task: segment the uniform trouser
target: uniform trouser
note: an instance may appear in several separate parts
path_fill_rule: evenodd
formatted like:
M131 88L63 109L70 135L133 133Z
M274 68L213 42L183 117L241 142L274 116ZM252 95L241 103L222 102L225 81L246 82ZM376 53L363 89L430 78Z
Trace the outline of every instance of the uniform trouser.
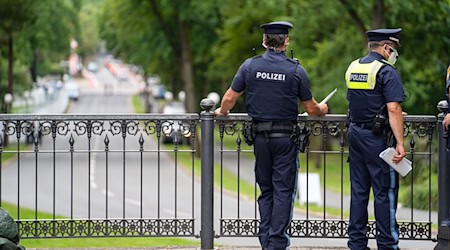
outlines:
M261 220L259 231L259 239L262 247L269 249L286 249L290 243L287 233L287 229L291 222L297 182L298 162L298 151L296 146L289 137L278 137L272 138L258 137L255 139L254 150L256 160L255 167L256 180L260 188L261 192L258 202Z
M377 230L376 237L378 249L397 249L398 239L398 226L395 215L396 214L398 193L398 174L379 157L379 153L385 149L385 142L383 136L375 136L371 130L363 129L350 124L349 133L349 153L351 192L350 220L348 229L349 235L348 247L353 250L365 249L367 245L368 240L366 235L367 231L368 215L367 208L369 199L370 189L372 187L374 195L374 206L376 225Z

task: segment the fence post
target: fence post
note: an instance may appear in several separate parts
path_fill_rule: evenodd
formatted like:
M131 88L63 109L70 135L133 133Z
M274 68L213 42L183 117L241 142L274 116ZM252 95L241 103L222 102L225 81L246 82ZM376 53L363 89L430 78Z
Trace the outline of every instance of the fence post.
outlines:
M204 99L199 103L203 111L200 113L201 133L201 229L200 233L201 241L201 249L214 249L213 245L214 243L214 220L213 216L214 204L214 159L214 114L212 109L215 105L214 101L208 99Z
M443 119L448 110L448 106L446 101L440 101L437 106L440 112L441 112L438 116L438 122L437 126L438 136L438 204L438 221L439 225L438 232L438 243L434 249L437 250L445 249L448 250L450 241L450 221L446 218L449 218L450 198L450 170L447 161L448 161L447 156L447 145L448 131L444 130L442 125Z

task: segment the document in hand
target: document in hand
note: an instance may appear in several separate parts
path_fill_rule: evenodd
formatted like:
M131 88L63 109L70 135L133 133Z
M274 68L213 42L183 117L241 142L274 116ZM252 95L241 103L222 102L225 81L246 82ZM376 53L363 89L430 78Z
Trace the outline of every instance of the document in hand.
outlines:
M392 158L393 160L394 155L398 153L396 151L394 148L390 147L380 153L379 156L381 158L387 163L403 177L405 177L412 169L411 165L411 161L404 157L398 164L393 163Z

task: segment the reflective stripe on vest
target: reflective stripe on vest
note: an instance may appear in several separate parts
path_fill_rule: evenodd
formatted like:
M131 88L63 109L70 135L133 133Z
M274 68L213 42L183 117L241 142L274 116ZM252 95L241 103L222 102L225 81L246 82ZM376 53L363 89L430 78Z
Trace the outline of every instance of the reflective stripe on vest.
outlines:
M345 78L348 89L353 89L374 90L376 83L376 76L381 67L385 64L376 60L370 63L359 63L359 58L351 63L346 72Z

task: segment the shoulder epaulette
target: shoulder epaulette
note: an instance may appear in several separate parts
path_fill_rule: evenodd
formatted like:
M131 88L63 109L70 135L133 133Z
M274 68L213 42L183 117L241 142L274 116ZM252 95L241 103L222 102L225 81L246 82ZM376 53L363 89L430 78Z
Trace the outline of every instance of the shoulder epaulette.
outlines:
M294 64L298 64L299 63L298 60L297 60L287 57L287 61L288 61Z
M388 65L392 66L393 68L397 68L395 66L386 60L384 59L383 59L379 62L381 62Z

